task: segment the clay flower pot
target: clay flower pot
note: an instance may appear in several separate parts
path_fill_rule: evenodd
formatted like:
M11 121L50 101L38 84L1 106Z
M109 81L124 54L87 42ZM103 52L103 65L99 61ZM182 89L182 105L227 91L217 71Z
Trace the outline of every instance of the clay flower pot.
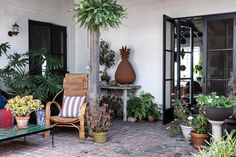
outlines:
M107 136L108 136L108 132L93 132L93 135L92 133L94 140L94 142L98 143L102 143L106 142Z
M15 118L17 123L17 128L20 129L28 128L28 124L30 116L29 118L29 116L21 117L16 116Z
M207 140L208 136L208 134L199 134L192 132L191 133L192 143L193 147L198 149L203 147L205 144L205 140Z

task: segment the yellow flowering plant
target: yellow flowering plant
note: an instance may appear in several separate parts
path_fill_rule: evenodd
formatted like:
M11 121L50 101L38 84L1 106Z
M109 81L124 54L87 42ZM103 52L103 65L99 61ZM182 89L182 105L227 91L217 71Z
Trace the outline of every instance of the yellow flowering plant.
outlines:
M30 116L28 115L32 112L43 108L43 106L40 100L36 99L35 98L34 100L32 95L28 96L22 96L24 97L17 96L13 98L8 101L5 107L6 109L11 111L15 116Z

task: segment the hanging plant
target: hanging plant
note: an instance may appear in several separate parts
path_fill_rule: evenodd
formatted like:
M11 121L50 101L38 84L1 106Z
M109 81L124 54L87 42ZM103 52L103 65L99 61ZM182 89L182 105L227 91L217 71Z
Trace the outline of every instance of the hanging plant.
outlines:
M126 9L124 9L121 5L117 4L117 0L75 0L73 9L74 15L77 21L77 23L80 23L80 27L84 27L90 30L90 79L89 81L91 86L90 87L90 104L96 105L97 103L99 92L99 81L98 83L99 77L99 33L101 29L103 29L107 30L110 28L117 28L121 24L121 20L126 17Z
M121 24L121 20L126 17L126 10L120 5L116 3L116 0L75 0L75 5L73 10L75 14L74 16L77 18L77 22L80 23L80 27L84 26L91 30L99 31L101 27L102 28L105 29L114 28L118 28L119 24Z

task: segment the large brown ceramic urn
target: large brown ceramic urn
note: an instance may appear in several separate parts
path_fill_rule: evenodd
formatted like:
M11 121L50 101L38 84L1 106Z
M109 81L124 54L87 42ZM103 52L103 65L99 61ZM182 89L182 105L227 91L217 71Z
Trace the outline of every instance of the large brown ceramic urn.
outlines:
M134 83L135 79L136 79L136 75L134 70L128 59L129 59L130 49L129 50L126 46L124 47L122 46L121 50L120 48L120 53L122 61L119 64L115 73L115 79L117 83L124 84L130 84Z

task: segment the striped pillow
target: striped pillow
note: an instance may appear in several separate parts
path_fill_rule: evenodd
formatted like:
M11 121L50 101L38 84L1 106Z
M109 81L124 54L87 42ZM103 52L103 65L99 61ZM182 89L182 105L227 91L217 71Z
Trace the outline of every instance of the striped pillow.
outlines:
M86 96L64 96L63 102L62 109L59 115L59 116L66 117L79 117L80 115L80 108L84 101L85 97Z

